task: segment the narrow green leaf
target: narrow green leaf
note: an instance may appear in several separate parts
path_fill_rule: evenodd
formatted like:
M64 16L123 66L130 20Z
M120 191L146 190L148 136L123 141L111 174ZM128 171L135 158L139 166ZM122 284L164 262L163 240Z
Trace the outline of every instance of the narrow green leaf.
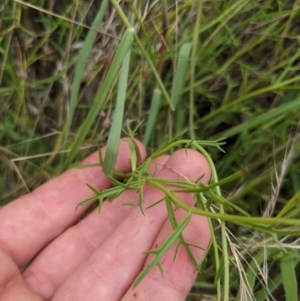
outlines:
M285 291L285 295L286 301L298 301L298 288L296 275L295 270L295 258L296 254L288 254L281 259L280 264L282 279L283 286Z
M94 164L84 164L76 166L74 166L74 168L79 169L89 168L96 167L100 167L101 165L100 163L96 163Z
M97 195L99 195L100 192L94 187L91 185L87 183L85 184Z
M103 168L104 173L112 177L114 173L115 165L118 153L119 147L119 143L121 134L123 119L125 104L127 86L129 67L130 64L131 50L129 49L123 61L122 65L119 79L117 97L114 117L112 123L108 139L107 145L107 149L104 161ZM131 45L133 39L133 35L130 35L128 39Z
M284 216L286 214L292 209L296 206L296 204L300 202L300 191L298 191L285 205L281 210L276 217L276 218L280 218Z
M79 206L82 206L90 202L94 202L96 198L96 196L92 196L92 197L86 199L82 201L76 205L75 210L77 210Z
M270 110L263 114L259 116L241 124L229 130L222 134L222 136L226 135L226 137L231 137L244 131L249 130L258 126L261 124L265 124L277 118L281 119L285 119L287 114L300 110L300 98L299 98L285 104Z
M281 82L270 85L266 87L261 88L244 95L238 98L237 99L227 103L220 107L213 110L197 121L200 123L204 123L208 121L208 120L212 120L212 118L220 113L230 109L235 106L236 106L246 100L250 99L254 99L258 96L266 93L272 91L283 89L287 86L299 81L300 79L300 75L298 75Z
M145 267L145 268L137 277L133 284L133 288L137 287L140 282L144 279L149 272L154 266L158 266L161 271L162 271L161 262L160 262L163 256L166 252L181 234L182 232L189 222L191 218L191 214L188 214L187 216L182 222L166 240L161 246L160 248L156 250L152 250L144 252L146 254L152 254L155 256L151 263Z
M80 53L78 60L76 64L74 78L72 84L70 103L69 109L68 116L64 130L63 148L65 148L72 122L75 110L77 104L79 91L81 84L83 75L88 57L89 56L95 40L98 33L97 31L101 25L105 11L109 1L107 0L103 0L100 9L97 14L89 31L83 46Z
M142 214L145 216L144 210L142 205L143 203L144 198L143 194L144 184L146 182L144 182L139 189L138 193L139 197L139 201L138 203Z
M167 198L164 197L155 202L145 208L145 210L147 210L153 207L162 202Z
M159 110L161 106L162 99L161 97L162 95L160 90L158 89L154 89L151 101L151 103L148 118L146 125L146 129L144 134L143 141L144 145L147 146L150 140L152 133L153 135L153 130L155 125L157 121L157 117Z
M135 139L128 139L128 142L130 150L130 156L131 170L132 172L136 170L138 162L138 161L142 160L141 159L140 155L139 150L134 140Z
M183 245L189 257L195 268L197 267L197 263L191 251L182 234L181 233L178 239L178 242L175 249L173 260L175 260L177 255L178 249L180 245ZM174 210L172 206L172 203L170 199L166 197L166 203L169 219L173 229L174 231L178 226L178 224L176 219Z
M64 168L66 169L70 164L74 158L78 150L82 144L88 133L92 125L100 111L105 100L109 92L110 91L119 71L120 66L124 58L127 54L131 46L134 33L132 29L127 29L124 34L122 39L117 49L116 53L100 89L95 99L95 102L90 109L88 115L82 125L77 135L76 139L66 160Z
M282 283L282 277L283 277L282 273L279 273L277 276L269 281L268 282L268 286L263 286L262 289L257 292L255 296L255 300L258 301L263 301L268 300L268 298ZM293 258L295 259L295 263L294 266L298 266L296 265L299 264L300 259L298 255L297 257ZM271 301L271 298L270 299Z
M179 98L182 92L182 89L186 75L188 70L190 59L190 52L192 44L190 43L186 43L184 44L183 44L179 52L177 65L176 72L172 86L171 103L175 111Z
M163 82L162 81L153 61L151 56L145 48L142 42L139 38L137 34L134 34L134 39L137 45L144 57L148 63L150 68L151 68L153 75L156 79L159 86L164 96L171 108L172 109L170 98L170 97ZM116 0L111 0L112 5L114 6L121 19L125 25L126 27L131 28L132 26L131 22L128 19L124 13L121 7Z

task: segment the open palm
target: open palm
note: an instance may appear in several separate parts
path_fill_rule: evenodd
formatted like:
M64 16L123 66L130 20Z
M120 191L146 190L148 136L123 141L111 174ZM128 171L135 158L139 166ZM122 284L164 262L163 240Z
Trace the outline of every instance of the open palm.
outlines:
M151 260L152 256L143 254L145 250L159 247L173 231L169 221L166 207L163 202L145 211L145 217L138 208L123 206L129 202L138 202L138 194L132 190L127 190L111 203L105 202L99 215L97 209L83 218L82 217L88 206L82 206L75 211L76 205L84 199L93 196L93 192L87 187L86 182L101 191L112 185L100 167L72 169L4 207L0 211L0 301L41 300L117 300L185 300L188 293L197 275L184 248L180 246L174 262L174 247L169 248L162 261L164 276L162 277L158 268L154 268L134 290L132 284L145 265ZM195 180L203 174L202 181L206 184L210 178L209 165L202 155L193 150L180 150L169 156L162 156L156 159L150 167L152 173L159 177L178 180L185 178ZM183 233L186 241L200 246L204 249L192 248L193 256L200 261L210 241L210 235L206 217L193 216ZM116 166L117 170L130 171L130 152L127 141L120 142L120 148ZM144 206L146 207L163 197L163 192L147 185L144 190ZM182 193L177 196L187 204L194 205L193 194ZM98 162L98 154L94 153L83 161L84 165ZM188 214L178 208L175 213L179 222ZM145 147L137 140L142 158L146 157ZM105 155L105 147L101 151Z

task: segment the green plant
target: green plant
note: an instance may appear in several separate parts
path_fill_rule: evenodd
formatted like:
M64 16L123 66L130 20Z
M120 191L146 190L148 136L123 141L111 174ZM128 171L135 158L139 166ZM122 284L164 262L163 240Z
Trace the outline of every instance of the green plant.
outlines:
M300 186L299 159L299 66L298 21L299 9L293 1L280 2L276 1L254 2L244 1L187 1L183 2L159 1L153 3L133 1L123 2L109 1L80 1L63 4L14 0L1 5L0 38L1 67L0 76L1 152L0 163L3 171L0 182L2 204L32 189L73 164L92 150L109 141L110 152L103 162L107 174L112 175L118 141L122 130L143 140L150 152L150 160L165 151L171 152L178 147L187 145L198 149L209 158L214 174L213 182L206 187L196 183L181 182L176 185L199 195L199 205L205 198L209 204L204 208L188 208L172 195L173 191L166 191L166 203L171 202L194 214L203 214L211 219L212 226L221 224L220 232L213 232L212 248L207 255L205 271L194 285L220 300L234 297L238 300L267 300L281 282L288 293L287 300L294 300L297 288L294 270L299 261L296 253L299 230L299 192ZM114 194L126 188L139 189L146 181L164 190L164 183L147 176L147 160L143 165L133 168L132 174L123 175L125 183L116 182ZM291 286L283 280L286 273L292 276ZM226 144L221 144L225 154L215 147L226 137ZM174 225L174 239L180 234L181 229ZM113 119L119 121L110 126ZM110 195L101 196L102 201Z

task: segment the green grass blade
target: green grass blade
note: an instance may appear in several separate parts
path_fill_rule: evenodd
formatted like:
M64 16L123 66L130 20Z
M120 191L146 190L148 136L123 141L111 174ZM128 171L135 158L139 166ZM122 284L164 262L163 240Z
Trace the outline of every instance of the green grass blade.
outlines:
M130 61L131 54L131 50L130 48L124 59L121 69L119 80L115 112L107 143L107 149L105 157L103 166L103 170L106 175L113 176L115 167L115 163L117 158L119 147L119 143L121 134L123 119L125 103L127 86ZM132 43L133 36L132 34L131 39Z
M266 93L278 90L284 89L288 86L300 80L300 75L299 77L298 75L293 77L279 83L272 84L267 86L253 91L241 96L234 100L230 102L229 102L207 114L203 117L198 120L198 122L204 123L210 120L215 116L221 113L221 112L225 112L243 102L249 99L254 99L257 97ZM200 85L196 81L195 85Z
M268 296L278 289L282 282L282 275L280 272L277 276L270 281L269 280L268 285L267 287L263 287L255 296L255 300L258 301L263 301L267 300ZM294 266L296 266L298 263L299 265L300 258L295 258L295 262Z
M190 137L191 139L195 139L194 124L194 117L195 111L194 106L195 98L194 91L193 85L194 87L196 68L196 55L198 51L199 36L201 24L202 14L202 0L198 0L198 4L195 8L197 7L198 9L197 15L196 22L193 35L193 40L192 47L191 60L190 73L191 71L190 82L189 104L189 127Z
M127 29L124 34L120 43L117 49L116 53L101 87L96 97L95 103L92 106L87 117L81 127L76 139L66 160L64 168L68 168L75 156L79 148L88 134L93 123L95 119L99 113L106 98L108 94L111 89L117 75L122 62L127 54L131 46L134 33L133 29Z
M283 217L285 215L295 207L300 201L300 189L285 205L277 215L276 217L279 218Z
M282 277L282 281L285 292L286 301L298 301L298 291L297 280L295 272L295 254L287 254L289 255L283 257L280 262L281 273Z
M104 0L101 4L100 10L99 10L88 34L85 41L80 53L75 69L74 80L73 78L71 93L69 108L69 112L64 131L63 149L65 148L69 134L74 114L78 99L78 96L86 63L89 56L98 32L97 31L102 23L103 17L109 0Z
M153 73L153 75L157 81L157 83L161 90L164 96L171 108L172 109L170 97L162 80L156 68L151 56L146 50L142 42L139 38L137 34L134 34L134 39L137 45L144 57L148 63ZM112 5L114 6L122 21L126 27L131 28L132 26L130 22L124 13L122 9L116 0L111 0Z
M173 82L171 99L171 103L175 111L180 96L182 91L182 89L184 82L188 69L190 57L190 52L192 44L190 43L186 43L182 45L182 46L179 53L176 71L175 77Z
M162 98L162 94L160 90L158 89L154 89L152 97L151 102L148 119L147 121L145 133L143 138L143 142L145 146L147 146L149 142L151 136L153 132L154 127L157 120L157 118L158 112L161 106Z
M280 106L276 108L272 109L265 113L259 116L241 124L224 133L225 137L229 137L233 136L242 132L258 126L263 123L265 124L268 122L272 122L275 118L279 118L283 119L286 118L286 114L289 114L300 110L300 98Z

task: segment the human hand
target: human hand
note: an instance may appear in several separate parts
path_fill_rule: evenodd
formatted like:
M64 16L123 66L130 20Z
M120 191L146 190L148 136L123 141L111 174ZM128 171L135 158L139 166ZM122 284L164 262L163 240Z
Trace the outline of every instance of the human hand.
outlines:
M0 209L0 301L75 300L107 300L111 301L128 300L185 300L197 274L184 248L180 245L175 261L173 261L175 245L171 247L162 259L163 277L157 267L153 268L136 288L132 289L132 284L145 265L151 260L152 256L143 254L146 250L158 248L172 232L165 204L160 203L145 211L145 216L141 214L140 208L123 206L123 203L138 202L138 196L135 191L127 190L112 202L104 202L100 214L97 209L78 222L83 213L87 210L88 206L79 207L77 211L74 210L77 204L85 198L92 197L94 193L86 186L86 182L99 190L109 188L112 184L99 167L72 169ZM180 180L184 177L193 181L203 175L202 182L208 183L210 176L209 165L203 156L194 150L179 150L169 157L165 155L155 159L150 168L151 172L161 178ZM191 248L192 253L199 263L210 241L210 234L207 219L201 216L193 216L183 233L185 240L202 248ZM128 143L122 139L115 169L123 171L130 171L130 153ZM163 193L152 186L145 186L143 207L147 207L163 197ZM190 205L194 204L193 194L177 193L179 198ZM98 162L98 154L94 153L83 161L84 165ZM179 223L188 214L180 209L176 209L175 213ZM136 141L143 160L146 156L146 150L140 142ZM30 263L23 273L19 270L29 262ZM101 151L104 157L105 147Z

